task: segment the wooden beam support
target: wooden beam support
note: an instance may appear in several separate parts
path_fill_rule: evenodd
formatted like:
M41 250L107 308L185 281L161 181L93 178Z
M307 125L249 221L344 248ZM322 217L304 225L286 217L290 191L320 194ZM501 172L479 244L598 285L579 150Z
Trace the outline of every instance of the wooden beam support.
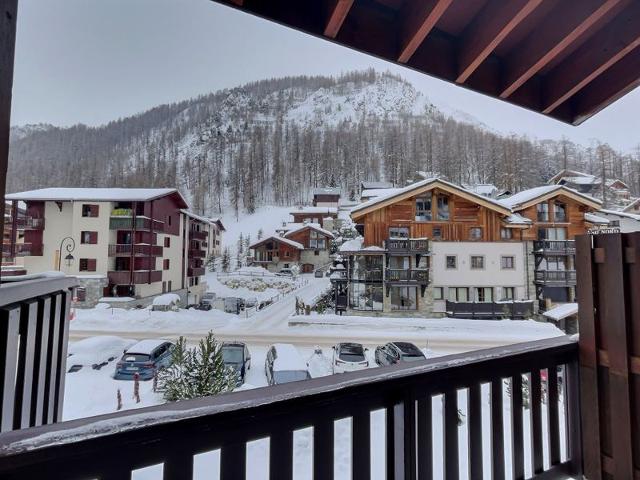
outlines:
M330 0L329 13L328 18L324 32L325 36L335 39L355 0Z
M640 85L640 46L631 52L594 80L571 99L573 110L573 125L578 125L604 108Z
M640 2L633 2L615 21L598 32L571 55L570 59L563 62L545 76L545 89L543 113L548 114L570 98L592 81L639 46L640 42Z
M4 232L6 177L8 168L10 120L15 48L17 9L17 0L3 0L0 7L0 202L1 213L0 218L0 232Z
M400 30L401 46L397 61L401 63L407 63L412 56L422 43L451 4L453 0L409 0L401 10L399 16L403 23Z
M543 31L538 30L531 34L518 46L506 61L505 70L505 81L500 97L504 99L509 97L526 82L577 42L587 31L606 19L624 0L580 0L580 2L569 2L563 1L541 22L545 25Z
M458 64L458 72L457 83L464 83L479 66L512 31L536 9L542 4L544 0L514 0L507 2L503 0L491 0L482 10L465 31L461 43Z

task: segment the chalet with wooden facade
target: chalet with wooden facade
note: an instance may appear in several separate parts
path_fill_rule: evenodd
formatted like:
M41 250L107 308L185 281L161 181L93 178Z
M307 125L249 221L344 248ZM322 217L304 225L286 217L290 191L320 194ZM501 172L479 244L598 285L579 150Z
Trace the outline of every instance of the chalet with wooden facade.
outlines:
M317 224L328 230L332 230L336 225L338 214L338 207L313 206L303 206L289 212L293 219L293 224L297 224L312 223ZM288 224L283 226L283 230L287 231Z
M19 223L26 226L20 251L27 274L58 270L77 277L80 285L77 291L78 306L92 306L102 299L125 298L136 304L143 304L155 295L167 292L183 294L186 303L190 294L192 301L200 297L204 290L201 278L204 273L203 262L214 250L209 240L212 230L220 231L216 222L188 213L187 203L176 189L62 188L48 188L7 195L7 200L26 202L26 211ZM9 249L16 249L15 245L9 244Z
M338 208L340 202L341 196L341 189L338 187L323 187L321 188L315 188L313 191L313 206L318 207L327 207Z
M601 206L597 200L562 186L547 186L522 192L506 200L493 200L438 178L426 179L359 205L352 210L352 217L362 234L362 238L346 242L339 251L347 260L345 273L336 275L332 280L343 297L340 301L350 311L418 313L422 315L443 314L464 317L528 316L535 312L534 300L561 302L573 301L575 276L569 265L551 256L544 262L535 253L547 244L533 242L554 240L559 236L565 241L562 256L573 252L569 238L608 222L593 213ZM537 209L554 211L549 218L537 213ZM545 273L563 268L571 273Z

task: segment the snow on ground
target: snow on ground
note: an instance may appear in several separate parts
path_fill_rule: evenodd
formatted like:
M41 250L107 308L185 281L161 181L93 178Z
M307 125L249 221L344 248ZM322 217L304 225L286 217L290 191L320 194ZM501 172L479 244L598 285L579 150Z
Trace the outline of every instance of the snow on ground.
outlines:
M243 268L229 275L213 272L209 272L204 276L207 283L207 291L215 293L218 298L233 297L237 297L246 299L255 298L259 301L275 298L291 292L305 282L305 279L299 279L295 280L288 277L275 275L260 267L243 267Z

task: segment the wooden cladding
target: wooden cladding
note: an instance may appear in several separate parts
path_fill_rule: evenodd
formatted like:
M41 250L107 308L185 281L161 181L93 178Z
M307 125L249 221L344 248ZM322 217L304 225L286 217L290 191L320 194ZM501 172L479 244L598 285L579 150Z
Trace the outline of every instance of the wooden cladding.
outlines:
M53 423L61 420L63 402L67 352L69 311L73 285L73 279L47 279L22 282L0 287L0 375L0 428L2 432Z
M533 223L532 227L523 231L523 240L538 240L538 229L557 226L567 228L567 238L572 239L579 235L585 234L588 229L584 217L585 213L592 211L590 208L572 199L560 195L549 200L544 201L548 206L548 221L542 221L538 220L538 215L537 204L517 212L521 215L531 220ZM554 206L557 203L564 205L566 210L565 219L557 218Z
M623 234L583 235L576 239L577 298L579 304L581 413L583 434L582 439L585 477L593 480L606 478L625 479L640 478L640 297L638 293L640 276L640 233Z

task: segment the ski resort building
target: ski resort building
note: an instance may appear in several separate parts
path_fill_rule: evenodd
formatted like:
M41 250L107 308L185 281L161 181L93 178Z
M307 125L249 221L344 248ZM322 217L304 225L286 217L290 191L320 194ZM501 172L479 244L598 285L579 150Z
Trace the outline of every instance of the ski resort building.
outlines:
M548 184L553 185L564 185L577 191L605 201L607 206L622 208L629 203L631 196L629 186L623 181L619 179L609 179L600 177L582 172L565 169L559 172L550 179Z
M607 224L607 220L594 214L600 206L599 201L563 186L547 186L525 191L504 200L494 200L441 179L434 178L423 180L356 206L351 215L363 235L342 245L339 251L347 263L344 272L331 276L337 293L342 298L336 302L351 312L372 312L429 315L437 314L468 318L524 317L555 303L572 302L575 296L575 270L573 266L573 236Z
M99 301L117 301L121 303L146 304L155 295L167 292L181 293L185 301L196 301L203 293L204 262L219 248L220 235L224 228L221 223L195 215L187 211L188 204L176 189L62 188L49 188L7 195L7 200L26 203L26 210L19 223L25 226L24 241L18 249L27 273L33 274L51 271L58 271L78 277L77 302L79 306L93 306ZM9 242L8 250L16 250L17 246Z

